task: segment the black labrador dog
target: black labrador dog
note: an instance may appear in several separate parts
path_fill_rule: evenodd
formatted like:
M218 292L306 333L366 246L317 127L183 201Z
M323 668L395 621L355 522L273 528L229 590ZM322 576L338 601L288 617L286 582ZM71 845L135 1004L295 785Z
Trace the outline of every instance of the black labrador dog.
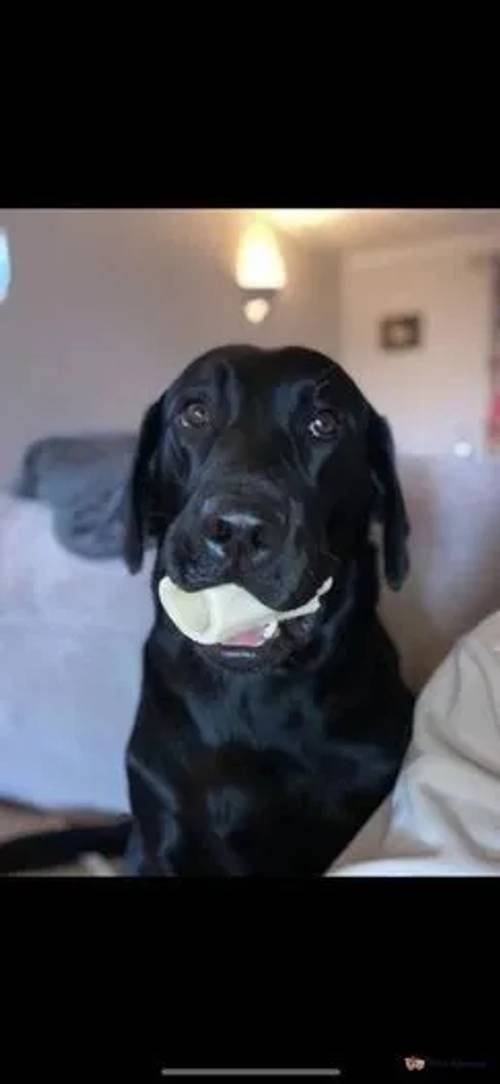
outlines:
M339 365L317 352L297 346L271 350L239 345L218 348L197 359L147 411L141 427L129 489L126 557L131 572L140 569L147 537L155 536L157 551L152 583L156 618L144 650L142 693L126 759L134 824L128 858L130 873L155 876L306 876L323 874L392 788L410 738L413 702L400 676L397 654L377 617L377 552L369 536L373 521L382 524L384 573L392 589L400 588L407 572L407 515L396 473L390 429ZM207 647L183 637L167 616L158 599L158 583L165 574L188 592L233 581L276 610L288 610L303 605L330 575L334 581L318 612L282 623L273 637L258 644L253 637Z

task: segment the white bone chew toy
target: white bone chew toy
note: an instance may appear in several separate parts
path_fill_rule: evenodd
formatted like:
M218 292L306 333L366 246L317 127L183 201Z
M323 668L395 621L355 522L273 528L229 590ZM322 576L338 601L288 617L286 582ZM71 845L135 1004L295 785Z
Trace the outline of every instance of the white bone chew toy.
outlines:
M174 584L168 577L164 577L159 583L159 596L163 607L178 629L191 640L204 645L233 642L255 647L274 636L280 622L316 612L320 606L320 597L330 589L333 582L332 577L326 580L313 598L303 605L291 611L277 611L267 607L248 592L234 584L222 585L195 592L185 592Z

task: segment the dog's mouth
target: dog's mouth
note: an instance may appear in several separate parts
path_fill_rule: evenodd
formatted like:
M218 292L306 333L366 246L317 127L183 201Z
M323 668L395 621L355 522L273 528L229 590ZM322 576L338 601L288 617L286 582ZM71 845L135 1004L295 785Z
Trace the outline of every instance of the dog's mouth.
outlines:
M271 621L266 624L249 628L220 641L216 646L228 648L258 650L270 641L276 638L280 635L280 628L277 621Z
M238 670L255 670L282 662L295 651L307 645L321 617L320 612L278 623L272 622L267 625L250 628L241 632L237 635L212 645L193 645L207 660Z
M305 644L312 634L323 602L323 596L330 591L334 580L330 575L309 598L294 604L292 595L290 607L275 609L237 583L211 585L196 591L188 591L166 575L159 580L158 591L162 606L170 620L181 634L191 640L195 649L209 659L240 668L262 666L280 661L293 651Z

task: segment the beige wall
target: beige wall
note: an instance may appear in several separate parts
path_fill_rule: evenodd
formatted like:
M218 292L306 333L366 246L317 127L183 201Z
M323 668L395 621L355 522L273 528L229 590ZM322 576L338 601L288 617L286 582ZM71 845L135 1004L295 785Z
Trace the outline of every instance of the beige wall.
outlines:
M290 281L267 322L255 329L244 319L233 275L240 216L232 212L106 211L0 211L0 226L8 230L14 273L11 295L0 308L0 399L3 407L0 431L0 481L5 483L11 476L28 441L46 434L136 426L145 405L197 354L223 342L246 341L264 345L302 343L336 355L338 340L338 265L334 255L314 256L285 236L282 241Z
M370 400L389 418L396 437L400 472L411 524L409 578L400 595L384 590L381 602L382 616L401 653L405 676L417 691L461 635L500 606L500 460L485 453L484 430L489 388L489 351L491 347L491 270L484 256L500 247L500 236L451 238L402 248L360 250L343 256L341 267L341 358ZM379 348L377 338L379 319L415 310L422 313L424 333L422 348L388 354ZM453 447L459 439L473 444L471 459L456 458Z
M361 251L343 256L341 274L341 353L346 365L371 400L391 419L400 452L411 454L450 454L457 440L468 440L480 454L484 443L484 425L489 389L488 356L491 345L491 315L490 270L487 262L476 257L500 245L500 238L472 235L412 246ZM378 345L378 326L381 318L406 312L421 312L423 319L424 338L422 347L402 352L384 352Z

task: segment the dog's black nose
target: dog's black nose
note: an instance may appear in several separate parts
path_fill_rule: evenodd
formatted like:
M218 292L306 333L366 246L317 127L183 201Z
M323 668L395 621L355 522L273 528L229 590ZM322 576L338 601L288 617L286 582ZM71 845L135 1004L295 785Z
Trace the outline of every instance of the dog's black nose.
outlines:
M283 540L284 526L284 518L271 506L259 509L222 501L217 501L212 498L204 503L201 518L201 527L204 540L211 553L221 560L235 560L242 559L255 566L262 563L277 552Z

